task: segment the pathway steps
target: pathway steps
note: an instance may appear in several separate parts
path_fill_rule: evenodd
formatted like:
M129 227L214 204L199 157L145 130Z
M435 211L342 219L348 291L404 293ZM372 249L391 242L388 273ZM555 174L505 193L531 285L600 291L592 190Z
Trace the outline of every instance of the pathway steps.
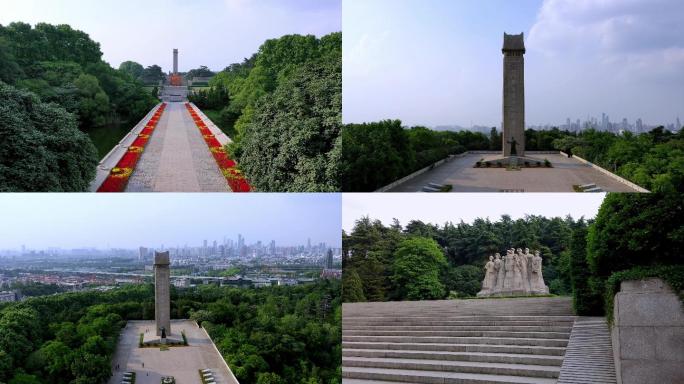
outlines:
M605 317L579 317L573 327L564 360L560 371L559 384L613 384L617 383L610 332Z
M343 384L377 384L404 383L445 384L449 383L470 384L503 384L532 383L549 384L557 382L575 319L569 298L521 298L515 299L443 300L439 301L343 304L343 357L342 368Z

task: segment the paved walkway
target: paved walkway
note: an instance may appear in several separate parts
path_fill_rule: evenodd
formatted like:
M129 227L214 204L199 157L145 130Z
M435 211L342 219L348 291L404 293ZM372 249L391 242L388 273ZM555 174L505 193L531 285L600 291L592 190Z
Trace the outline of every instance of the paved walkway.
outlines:
M187 320L172 320L172 329L175 333L173 338L180 338L180 331L185 330L189 345L181 347L171 347L166 351L150 347L138 348L139 335L149 329L151 333L155 328L155 321L129 321L122 331L112 363L113 375L107 384L119 384L123 377L124 372L136 372L136 384L159 384L162 376L173 376L178 384L201 384L198 369L211 369L217 384L239 384L228 369L224 361L203 329L198 328L194 322ZM115 369L118 363L120 369Z
M617 384L610 332L605 317L579 317L574 324L559 377L558 384Z
M528 154L528 157L537 158L542 162L546 158L553 164L553 168L544 168L538 169L530 168L517 171L509 171L503 168L474 168L475 163L481 159L496 158L497 154L476 154L472 153L448 162L403 183L393 188L389 192L416 192L421 191L422 187L430 183L453 185L452 192L501 192L505 191L522 192L574 192L573 185L581 185L594 183L605 191L612 192L636 192L634 189L577 160L557 154Z
M142 156L129 180L126 192L225 192L230 191L226 181L210 152L204 140L182 102L169 102Z

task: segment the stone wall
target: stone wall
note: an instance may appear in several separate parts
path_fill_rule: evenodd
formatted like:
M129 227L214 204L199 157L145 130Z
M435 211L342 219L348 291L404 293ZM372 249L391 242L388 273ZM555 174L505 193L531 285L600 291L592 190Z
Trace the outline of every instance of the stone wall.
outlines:
M622 282L620 291L614 298L614 319L612 331L612 339L618 383L627 384L655 383L659 384L682 383L684 379L684 315L679 297L660 278L643 280Z

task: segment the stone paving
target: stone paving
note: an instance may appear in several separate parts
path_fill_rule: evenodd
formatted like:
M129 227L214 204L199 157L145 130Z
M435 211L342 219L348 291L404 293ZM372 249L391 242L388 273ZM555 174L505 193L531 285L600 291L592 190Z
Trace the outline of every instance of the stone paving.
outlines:
M389 190L389 192L416 192L421 191L422 187L430 183L453 185L452 192L574 192L573 186L594 183L605 191L610 192L636 192L636 190L589 166L575 159L566 157L559 154L534 154L526 153L528 157L536 158L543 162L545 158L553 164L553 168L531 169L523 169L516 171L509 171L503 168L474 168L475 163L481 159L497 158L499 154L487 154L469 153L437 167L403 183Z
M225 179L217 165L199 131L182 102L169 102L136 167L130 178L126 191L131 192L226 192L230 190Z
M180 347L171 347L166 351L151 347L139 348L138 343L140 333L154 333L155 321L129 321L122 331L112 363L113 375L107 384L119 384L123 377L124 372L136 372L136 384L159 384L162 376L173 376L178 384L201 384L198 369L211 369L217 384L239 384L230 371L204 330L197 327L196 323L188 320L172 320L172 329L175 333L174 338L181 338L180 331L185 330L189 345Z

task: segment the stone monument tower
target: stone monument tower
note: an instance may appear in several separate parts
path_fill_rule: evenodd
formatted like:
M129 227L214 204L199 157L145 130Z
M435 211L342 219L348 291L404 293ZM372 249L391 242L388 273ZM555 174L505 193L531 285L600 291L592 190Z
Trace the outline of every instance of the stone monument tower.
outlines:
M523 37L523 33L516 35L509 35L504 32L504 41L502 51L504 56L503 61L503 127L502 125L503 153L503 157L512 156L525 157L525 110L524 87L524 56L525 50Z
M167 336L171 333L170 320L170 280L169 257L169 251L163 252L155 252L154 263L155 287L155 309L156 335L161 336L163 327Z
M173 75L178 74L178 49L173 49Z

